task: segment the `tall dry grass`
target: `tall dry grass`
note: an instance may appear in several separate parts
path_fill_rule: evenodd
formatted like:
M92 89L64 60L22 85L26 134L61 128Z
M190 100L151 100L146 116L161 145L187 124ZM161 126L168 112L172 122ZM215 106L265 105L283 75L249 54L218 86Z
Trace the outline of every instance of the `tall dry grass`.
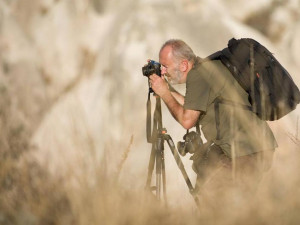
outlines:
M300 192L299 188L300 180L298 173L300 166L299 156L300 152L299 146L295 147L293 155L277 153L273 167L264 178L256 194L247 201L235 201L235 205L224 205L216 201L213 208L207 208L204 204L198 211L193 203L189 205L182 205L180 201L175 205L164 206L163 202L158 202L151 193L147 192L143 189L137 190L132 190L123 186L118 180L123 164L126 160L126 156L130 155L130 145L135 140L131 139L127 147L123 150L124 156L121 160L116 174L108 174L106 166L108 162L105 157L95 168L95 177L81 176L74 177L71 173L66 177L53 176L48 173L40 166L23 157L23 160L10 158L12 157L1 158L0 169L0 224L40 224L44 225L51 224L74 224L78 225L103 224L113 225L118 224L226 224L297 224L300 220L299 212L300 208ZM139 179L145 179L144 175Z
M216 206L212 210L204 205L198 211L194 204L183 204L179 201L175 204L168 207L161 203L156 201L152 194L143 189L133 190L123 185L118 179L126 162L127 157L130 153L131 144L135 140L130 140L127 148L123 149L123 157L119 163L115 174L109 173L107 167L109 161L105 156L101 162L93 161L94 177L88 177L84 173L80 176L72 174L72 167L69 174L63 176L50 174L43 166L34 162L26 157L27 152L33 151L29 143L32 128L21 111L16 105L18 101L5 83L1 79L0 86L0 219L0 224L11 225L55 225L128 224L132 225L145 224L232 224L299 224L300 196L299 190L300 184L299 168L300 164L300 144L297 136L288 135L295 142L294 146L282 144L276 155L273 167L266 175L259 188L256 195L247 202L238 202L236 206L221 204L217 201L212 203ZM35 9L31 8L33 1L16 1L21 13L15 13L22 29L25 33L30 31L29 18L34 17ZM89 74L89 68L93 68L94 56L87 53L84 58L82 67L88 71L82 71L79 75L63 92L67 92L74 87L83 74ZM98 0L93 0L92 3L99 12L103 12L106 2ZM10 65L3 60L2 65L6 77L12 77L9 71ZM25 86L22 79L15 92L20 93L20 87ZM51 10L42 7L40 12L44 15ZM83 163L78 162L79 169L85 170ZM23 95L26 91L20 94L19 102L24 101ZM24 66L20 65L20 75L24 73ZM51 82L45 73L45 83ZM258 25L267 18L260 17ZM146 174L136 179L145 180ZM18 75L16 79L11 82L13 83L21 79ZM34 108L24 102L26 108ZM91 152L88 146L85 152ZM5 2L13 4L13 0ZM248 20L247 24L252 24L252 21ZM277 35L272 38L278 40ZM29 88L35 86L30 83ZM173 173L180 173L178 169ZM169 195L170 198L178 196ZM26 99L34 99L30 96ZM256 14L253 18L258 18Z
M252 224L297 224L300 220L298 213L300 209L300 177L299 173L300 167L300 145L297 135L288 134L280 144L280 148L276 151L273 167L265 176L256 193L247 201L240 201L234 194L235 205L226 204L217 200L211 203L214 207L207 207L200 198L201 207L198 211L193 202L189 204L179 201L165 208L165 203L156 201L153 195L142 188L133 190L123 184L119 179L127 159L130 157L132 145L135 141L132 137L123 149L114 150L113 152L120 152L122 156L116 166L115 174L110 173L108 169L111 160L104 154L111 149L105 149L102 161L93 160L91 167L94 171L92 177L87 175L85 165L78 157L77 170L83 171L80 175L72 173L74 168L70 168L70 172L63 175L58 174L54 175L49 173L44 166L36 163L26 156L33 150L29 143L30 137L30 127L26 125L19 113L12 105L12 99L3 85L0 106L1 131L0 138L0 224L8 225L12 224L25 225L29 224L40 225L62 225L119 224L130 224L134 225L145 224ZM93 145L87 145L84 151L92 156L94 152ZM146 181L146 173L135 179ZM167 197L177 199L181 193L176 193ZM173 173L181 173L176 168Z

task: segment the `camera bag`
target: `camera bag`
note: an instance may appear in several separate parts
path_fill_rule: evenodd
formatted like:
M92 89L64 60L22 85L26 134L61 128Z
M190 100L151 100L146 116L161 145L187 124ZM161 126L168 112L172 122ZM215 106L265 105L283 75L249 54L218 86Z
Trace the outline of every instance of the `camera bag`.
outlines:
M264 120L269 120L271 121L279 119L295 109L300 100L300 93L292 78L288 72L277 60L270 51L258 42L249 38L236 39L232 38L228 43L228 47L209 56L203 60L220 60L228 69L240 85L249 95L248 99L251 104L250 110L257 114L258 117Z

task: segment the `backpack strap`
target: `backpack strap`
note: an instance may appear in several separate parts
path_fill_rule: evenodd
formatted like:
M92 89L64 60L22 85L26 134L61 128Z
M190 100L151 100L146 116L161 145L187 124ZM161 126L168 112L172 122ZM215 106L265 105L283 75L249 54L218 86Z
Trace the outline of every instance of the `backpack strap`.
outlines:
M223 51L218 51L210 55L205 58L201 59L200 63L213 60L219 60L223 53L221 52Z

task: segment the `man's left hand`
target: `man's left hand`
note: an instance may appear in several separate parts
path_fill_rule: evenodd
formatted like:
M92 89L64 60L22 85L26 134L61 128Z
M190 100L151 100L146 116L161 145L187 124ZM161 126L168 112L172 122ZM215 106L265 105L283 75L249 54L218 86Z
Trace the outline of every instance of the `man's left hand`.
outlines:
M165 77L161 77L155 74L149 76L151 86L154 92L161 97L168 92L169 92L168 85L164 78Z

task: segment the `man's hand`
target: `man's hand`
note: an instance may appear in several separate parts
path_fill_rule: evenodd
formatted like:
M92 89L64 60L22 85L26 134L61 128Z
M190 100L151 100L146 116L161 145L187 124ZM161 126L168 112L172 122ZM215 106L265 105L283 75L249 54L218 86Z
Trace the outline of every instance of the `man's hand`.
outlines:
M165 81L163 76L161 77L155 74L154 74L150 76L149 76L151 87L156 94L163 98L163 96L169 92L168 85L166 81Z

